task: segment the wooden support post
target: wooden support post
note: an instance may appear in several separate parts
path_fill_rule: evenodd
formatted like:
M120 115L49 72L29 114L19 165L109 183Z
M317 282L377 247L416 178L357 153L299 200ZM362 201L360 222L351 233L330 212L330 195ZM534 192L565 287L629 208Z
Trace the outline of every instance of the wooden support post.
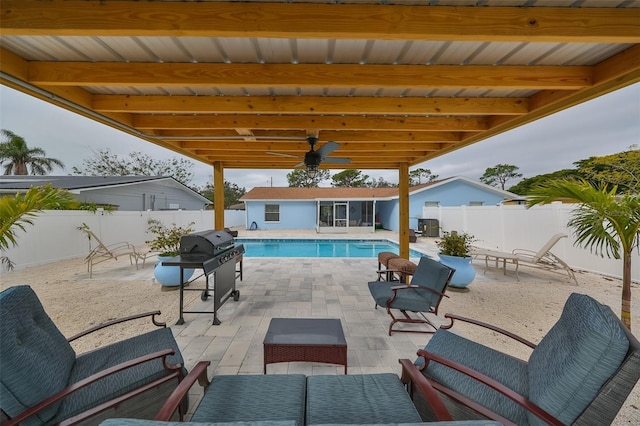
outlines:
M408 163L402 163L399 169L399 249L399 256L409 260L409 168Z
M214 169L214 180L213 184L214 188L214 229L220 230L224 228L224 176L222 163L218 161L213 163Z

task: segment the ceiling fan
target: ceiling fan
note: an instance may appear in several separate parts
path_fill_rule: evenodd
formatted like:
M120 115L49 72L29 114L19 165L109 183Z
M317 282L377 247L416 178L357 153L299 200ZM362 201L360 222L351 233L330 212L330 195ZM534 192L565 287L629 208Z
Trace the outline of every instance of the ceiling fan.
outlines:
M322 162L343 164L347 164L351 162L351 158L327 157L331 153L341 147L340 144L330 140L317 150L313 150L318 140L318 138L314 136L308 136L307 141L310 146L310 150L303 156L272 152L267 152L267 154L298 158L303 158L303 161L294 167L306 166L308 177L312 179L317 175L318 167Z

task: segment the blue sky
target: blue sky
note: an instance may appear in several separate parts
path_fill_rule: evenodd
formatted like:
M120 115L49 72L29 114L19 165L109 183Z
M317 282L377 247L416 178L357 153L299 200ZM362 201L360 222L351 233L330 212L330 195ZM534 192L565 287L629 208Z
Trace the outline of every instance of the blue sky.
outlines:
M633 144L640 145L640 82L628 87L576 106L561 112L414 167L426 168L441 177L462 176L477 180L487 168L500 164L516 165L525 178L573 167L573 162L595 156L607 155L626 150ZM63 160L66 170L57 169L53 174L70 174L72 166L80 166L83 160L93 156L92 150L107 148L122 157L133 151L140 151L159 158L180 157L175 153L4 86L0 86L0 126L25 138L29 146L43 148L48 156ZM247 189L257 186L287 186L286 174L292 170L242 170L226 169L225 179ZM194 184L201 185L212 178L212 167L194 160ZM382 177L388 181L397 182L397 171L366 170L362 172L373 178ZM507 186L517 183L514 179Z

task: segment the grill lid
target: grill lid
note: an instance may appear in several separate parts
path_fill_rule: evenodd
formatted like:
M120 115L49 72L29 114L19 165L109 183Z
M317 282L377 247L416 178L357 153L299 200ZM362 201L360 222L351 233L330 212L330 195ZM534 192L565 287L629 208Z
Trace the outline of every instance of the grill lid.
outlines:
M203 255L214 256L226 250L234 245L234 239L229 233L222 230L206 230L185 235L180 238L180 252L181 256L188 255Z

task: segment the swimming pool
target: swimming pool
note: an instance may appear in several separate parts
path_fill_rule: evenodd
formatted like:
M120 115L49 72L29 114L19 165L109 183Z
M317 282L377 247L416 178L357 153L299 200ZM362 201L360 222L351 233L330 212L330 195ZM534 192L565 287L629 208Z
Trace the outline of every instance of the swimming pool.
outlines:
M373 258L377 258L378 253L388 251L399 253L399 245L386 240L336 240L314 239L235 239L236 243L242 243L245 248L245 257L315 257L323 258L330 257ZM411 249L409 256L415 258L423 256L423 254Z

